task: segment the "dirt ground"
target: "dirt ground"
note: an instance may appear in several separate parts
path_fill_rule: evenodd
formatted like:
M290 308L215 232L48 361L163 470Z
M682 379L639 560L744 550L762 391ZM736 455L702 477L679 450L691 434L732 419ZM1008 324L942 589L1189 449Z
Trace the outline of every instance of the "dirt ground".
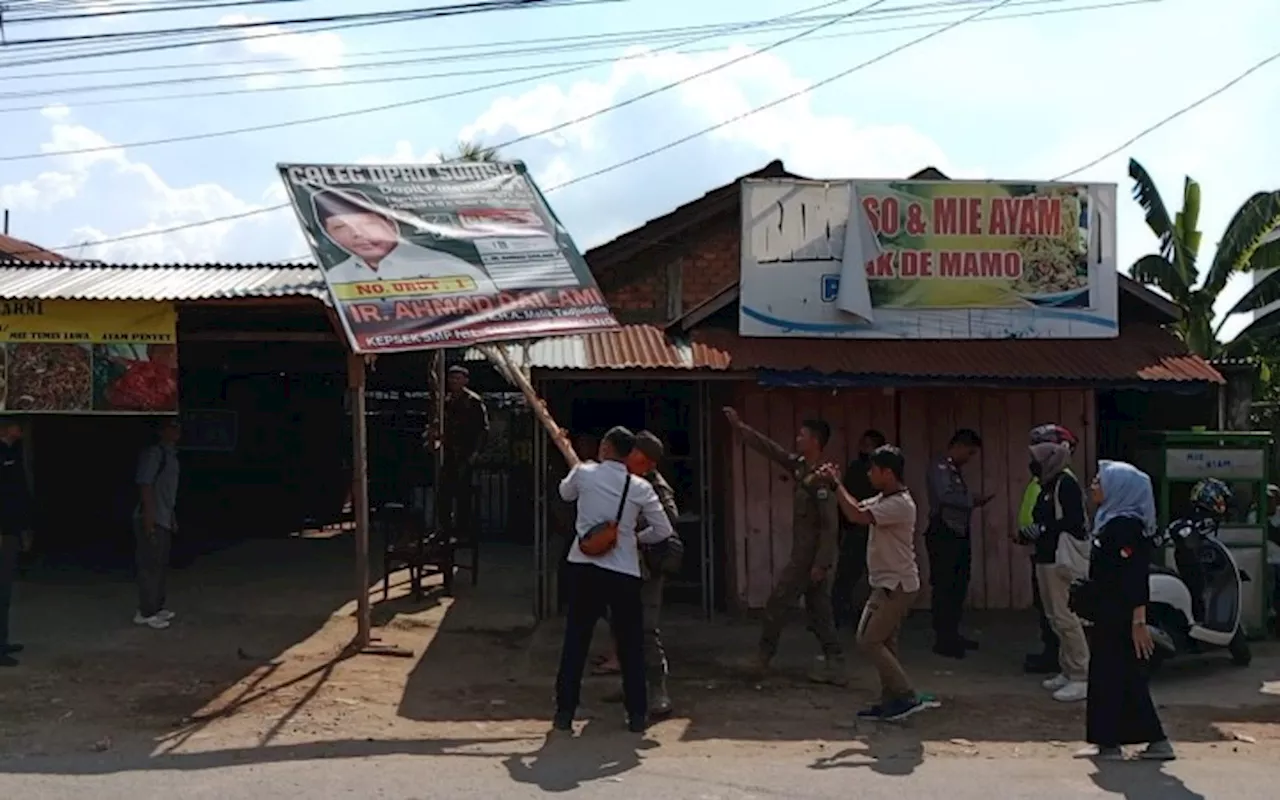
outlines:
M412 650L412 658L344 653L355 630L350 592L349 542L340 539L254 543L207 559L174 576L174 607L182 616L163 633L130 625L131 588L126 576L88 578L82 574L36 574L22 587L14 621L29 649L21 668L0 673L0 759L35 758L69 752L139 750L159 758L253 760L317 755L452 752L513 741L537 741L546 733L559 632L554 622L534 627L523 587L527 566L521 559L487 566L479 590L464 586L455 600L432 592L416 603L397 585L386 603L375 590L375 631L382 643ZM677 715L654 727L648 738L666 752L706 758L724 749L803 752L822 758L869 751L883 761L917 762L926 757L972 758L1067 757L1081 745L1084 707L1057 705L1016 669L1035 626L1029 615L973 619L987 647L965 662L945 662L928 653L921 619L913 619L904 640L905 660L922 690L936 692L944 706L898 726L851 725L854 711L873 698L874 675L857 657L851 658L852 685L841 689L811 686L802 677L815 645L799 623L787 634L778 673L761 683L746 679L731 663L751 649L756 629L750 623L695 620L675 613L667 629ZM1217 656L1170 666L1156 686L1163 716L1184 757L1275 758L1280 755L1280 698L1260 690L1280 678L1280 647L1260 642L1254 666L1242 671ZM618 679L591 678L585 692L584 735L620 728L621 710L602 701Z

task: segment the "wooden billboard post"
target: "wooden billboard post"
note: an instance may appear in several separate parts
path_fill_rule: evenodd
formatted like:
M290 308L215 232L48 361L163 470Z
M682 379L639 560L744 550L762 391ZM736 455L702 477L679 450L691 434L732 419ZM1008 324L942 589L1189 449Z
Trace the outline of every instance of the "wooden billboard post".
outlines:
M357 597L357 633L354 647L362 651L371 644L371 611L369 599L370 572L369 555L369 524L366 398L365 394L366 372L363 356L348 352L347 370L352 426L352 499L355 534Z
M380 644L372 635L371 605L369 596L370 578L370 517L368 483L366 380L366 360L373 357L347 352L347 373L352 425L352 485L351 489L354 525L357 633L350 647L351 653L406 657L412 657L414 651L395 646Z

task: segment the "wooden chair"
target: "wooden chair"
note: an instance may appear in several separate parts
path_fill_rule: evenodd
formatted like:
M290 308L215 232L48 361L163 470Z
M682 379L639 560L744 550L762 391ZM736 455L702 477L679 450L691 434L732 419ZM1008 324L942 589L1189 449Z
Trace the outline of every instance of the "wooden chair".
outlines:
M409 568L411 584L411 596L416 602L422 598L424 577L442 573L446 594L452 594L453 578L453 546L442 532L429 528L421 515L402 503L389 502L381 505L374 512L371 524L375 531L381 535L383 543L383 600L388 599L391 574L399 568Z

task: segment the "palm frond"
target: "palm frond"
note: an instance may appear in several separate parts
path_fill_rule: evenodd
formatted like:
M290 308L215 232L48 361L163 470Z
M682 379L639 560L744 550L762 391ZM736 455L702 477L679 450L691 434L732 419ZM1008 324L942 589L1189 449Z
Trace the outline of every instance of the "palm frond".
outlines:
M1198 228L1198 221L1201 203L1201 192L1199 184L1188 176L1184 183L1183 208L1176 214L1173 237L1173 261L1183 280L1189 287L1197 285L1199 278L1197 262L1201 241L1201 233Z
M1260 192L1253 195L1237 210L1218 245L1213 261L1203 287L1216 294L1220 293L1233 273L1249 268L1254 254L1268 237L1280 226L1280 190L1269 192Z
M1167 258L1173 253L1174 227L1158 189L1150 175L1138 161L1131 159L1129 163L1129 174L1134 183L1132 192L1134 198L1142 207L1146 213L1145 218L1148 226L1160 241L1159 254Z
M497 148L486 146L476 140L459 142L452 156L446 160L451 161L486 162L499 160L499 153Z
M1167 294L1176 303L1185 309L1187 305L1191 290L1182 280L1175 266L1168 258L1155 254L1150 254L1137 259L1130 268L1130 276L1140 283L1157 287Z

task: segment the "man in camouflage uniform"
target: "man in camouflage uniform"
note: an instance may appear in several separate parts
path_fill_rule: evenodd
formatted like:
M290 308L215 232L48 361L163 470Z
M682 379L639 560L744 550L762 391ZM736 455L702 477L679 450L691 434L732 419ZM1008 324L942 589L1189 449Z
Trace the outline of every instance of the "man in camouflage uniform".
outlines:
M795 483L793 514L793 538L790 558L766 605L758 654L750 665L752 671L761 674L767 671L776 652L787 615L797 600L803 596L810 627L820 642L823 653L822 666L809 675L815 682L843 685L847 683L844 658L834 625L831 590L838 559L840 514L832 480L818 471L823 465L823 451L830 437L830 426L821 419L804 419L796 436L796 451L790 451L743 423L735 410L727 407L724 411L730 423L746 444L788 471Z
M672 546L668 541L656 547L641 546L642 595L645 663L648 682L649 710L650 718L662 718L671 715L672 705L667 687L668 663L661 638L660 623L665 580L665 576L661 569L661 548ZM635 447L627 463L630 471L650 482L657 494L666 514L674 529L679 514L673 488L656 468L664 454L664 445L656 435L648 431L643 431L636 435ZM623 694L617 693L607 698L611 701L621 702ZM647 527L647 522L642 519L637 524L637 533Z

